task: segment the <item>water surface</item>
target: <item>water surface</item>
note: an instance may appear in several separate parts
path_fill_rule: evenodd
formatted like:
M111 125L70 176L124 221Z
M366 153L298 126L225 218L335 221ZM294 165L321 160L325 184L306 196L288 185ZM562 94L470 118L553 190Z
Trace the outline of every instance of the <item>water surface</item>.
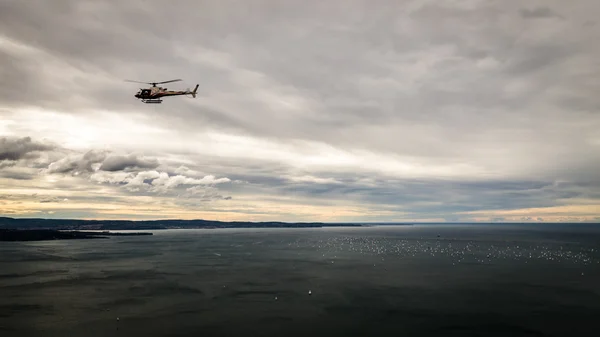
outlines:
M596 336L600 305L600 228L595 226L441 225L356 228L176 230L156 231L152 237L114 237L104 240L76 240L33 242L4 242L0 244L0 336L371 336L382 335L445 336Z

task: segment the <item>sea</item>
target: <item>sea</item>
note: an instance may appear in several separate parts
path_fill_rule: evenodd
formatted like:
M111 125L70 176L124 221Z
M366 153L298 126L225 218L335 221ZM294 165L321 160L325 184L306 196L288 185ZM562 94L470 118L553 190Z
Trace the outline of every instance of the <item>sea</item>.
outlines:
M0 336L329 336L600 336L600 225L566 224L425 224L421 225L317 228L156 230L152 236L126 236L103 239L23 242L0 242Z

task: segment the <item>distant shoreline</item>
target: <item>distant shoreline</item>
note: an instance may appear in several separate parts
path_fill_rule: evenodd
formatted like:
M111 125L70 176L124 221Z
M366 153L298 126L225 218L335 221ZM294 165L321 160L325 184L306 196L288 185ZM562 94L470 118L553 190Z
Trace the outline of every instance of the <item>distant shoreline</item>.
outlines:
M193 220L170 219L166 220L90 220L68 219L26 218L20 218L0 217L0 229L39 230L82 231L89 231L156 230L179 229L223 229L228 228L232 229L257 228L324 228L394 226L441 225L441 226L462 225L506 225L517 226L521 225L537 227L542 226L581 226L600 225L599 223L580 222L576 223L560 223L510 222L472 223L466 222L424 223L363 222L357 223L293 222L268 221L262 222L240 221L221 221L197 219Z
M115 233L106 231L98 232L70 231L66 231L42 229L0 229L0 241L37 241L60 240L85 239L106 239L110 236L141 236L154 235L151 233L138 232L134 233Z
M327 223L317 222L303 223L281 222L253 222L235 221L229 222L209 220L103 220L50 219L36 218L18 218L0 217L0 229L26 229L49 230L149 230L176 229L206 229L229 228L312 228L335 227L367 227L376 225L377 224L359 223Z

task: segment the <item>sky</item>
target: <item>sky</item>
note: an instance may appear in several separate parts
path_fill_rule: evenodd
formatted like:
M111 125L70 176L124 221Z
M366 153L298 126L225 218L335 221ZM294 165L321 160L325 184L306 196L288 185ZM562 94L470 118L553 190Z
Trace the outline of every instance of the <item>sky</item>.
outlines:
M172 1L4 0L0 8L0 216L101 219L163 219L168 218L259 221L390 222L524 221L559 222L600 221L600 31L599 0L506 1L502 0L405 1L355 0L306 1L268 0ZM197 97L166 97L162 104L144 104L133 96L143 86L126 80L147 82L183 79L163 86L175 91L199 85Z

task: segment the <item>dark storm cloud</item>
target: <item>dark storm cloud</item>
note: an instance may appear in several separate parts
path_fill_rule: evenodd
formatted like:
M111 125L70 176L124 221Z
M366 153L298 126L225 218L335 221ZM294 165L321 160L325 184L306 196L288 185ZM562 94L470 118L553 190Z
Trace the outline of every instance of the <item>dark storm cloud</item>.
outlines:
M94 171L92 166L103 162L107 155L106 151L91 150L83 154L69 155L57 161L50 164L48 168L48 173L67 173L71 172L75 173L90 172Z
M14 161L26 158L30 155L35 156L37 152L55 150L55 145L32 141L31 137L24 137L20 138L12 137L0 137L0 162L7 161Z
M2 137L0 140L0 178L15 180L30 180L35 178L39 174L39 170L48 166L48 161L60 155L57 151L61 150L59 146L48 142L38 140L34 140L30 137Z
M154 158L146 159L134 154L132 154L125 156L110 156L105 159L99 169L105 171L119 171L132 168L143 169L153 169L159 166L159 162Z
M140 170L149 169L153 169L159 166L159 161L155 158L146 158L138 154L118 155L110 155L108 150L97 150L93 149L83 153L73 153L66 155L61 159L51 163L47 169L47 173L72 173L76 174L97 172L97 170L110 172Z

